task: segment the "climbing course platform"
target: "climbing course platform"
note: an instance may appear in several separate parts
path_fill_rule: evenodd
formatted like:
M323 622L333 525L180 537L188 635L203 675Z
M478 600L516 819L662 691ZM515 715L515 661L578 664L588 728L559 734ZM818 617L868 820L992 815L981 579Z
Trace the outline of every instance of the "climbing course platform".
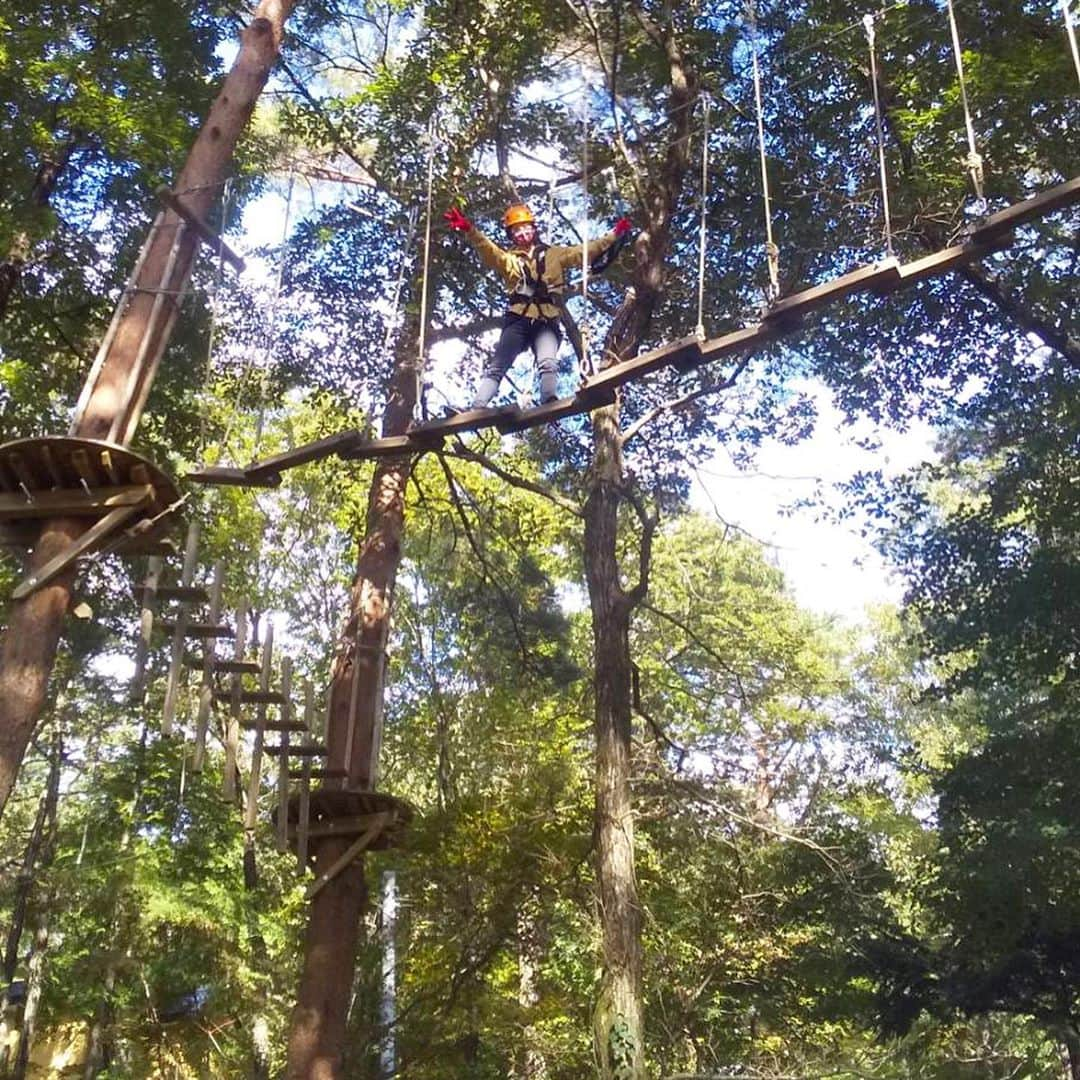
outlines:
M374 459L438 449L448 437L493 428L505 434L587 413L613 402L617 388L666 368L684 372L727 356L760 349L801 327L805 318L847 298L864 293L882 295L969 264L1012 245L1016 227L1080 202L1079 176L988 216L968 228L960 243L905 263L892 256L775 300L757 323L709 340L695 334L608 367L584 379L576 395L530 409L496 408L463 411L450 417L416 425L405 434L373 439L356 429L319 440L241 468L209 468L191 473L185 478L196 483L248 486L276 486L284 470L334 455L346 460Z
M103 441L61 436L44 436L17 440L0 445L0 544L30 548L35 542L43 519L86 518L87 528L69 546L21 582L12 593L20 600L64 572L78 558L107 548L120 554L156 554L169 549L161 540L182 503L174 481L151 462L120 445Z

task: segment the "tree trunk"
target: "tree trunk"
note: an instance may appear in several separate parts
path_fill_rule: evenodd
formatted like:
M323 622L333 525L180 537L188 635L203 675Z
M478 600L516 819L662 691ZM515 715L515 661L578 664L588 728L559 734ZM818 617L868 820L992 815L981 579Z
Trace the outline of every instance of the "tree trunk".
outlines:
M33 235L27 228L17 232L6 256L0 263L0 320L4 317L9 306L11 297L21 277L23 268L32 251ZM44 161L38 169L30 195L30 205L38 210L48 206L57 183L67 164L76 145L75 139L70 139L56 148L58 152Z
M70 599L75 573L73 568L46 587L13 605L0 649L0 815L6 804L45 699L45 692ZM243 33L238 56L194 144L176 186L191 210L206 217L227 174L235 147L278 56L284 24L297 0L261 0L253 19ZM156 360L171 334L172 321L159 319L160 326L151 326L156 296L151 290L122 295L123 312L108 350L87 381L73 434L85 438L106 438L121 420L121 441L129 441L156 371ZM142 267L135 287L156 290L170 257L174 228L153 228L143 247ZM85 521L63 519L44 523L30 565L38 568L86 529ZM174 281L186 282L197 242L189 230L177 256ZM139 355L144 336L150 338L150 347L141 361ZM164 225L175 225L178 220L170 213ZM129 380L139 375L128 393Z
M539 971L544 952L545 937L538 891L534 889L522 899L517 912L518 1004L524 1017L521 1062L518 1074L521 1080L547 1080L548 1072L537 1031L532 1022L532 1015L540 999L538 983Z
M346 789L372 790L377 778L386 655L393 590L401 554L406 488L413 458L406 456L385 459L376 469L369 494L366 524L351 594L350 615L334 666L327 737L329 767L347 768ZM288 1042L287 1080L338 1080L341 1076L347 1013L354 973L359 924L367 896L362 855L319 892L311 904L305 943L305 959ZM397 362L384 415L383 436L401 434L408 429L416 399L416 357L403 355ZM316 876L343 854L349 842L328 837L316 847ZM402 338L409 350L416 335L406 331Z
M608 407L594 415L595 445L591 489L585 508L585 559L593 626L596 759L595 766L595 834L604 977L594 1014L594 1044L602 1080L636 1080L645 1076L643 1048L641 916L634 869L634 835L630 788L631 754L631 663L629 647L630 603L620 584L617 537L622 469L617 406Z

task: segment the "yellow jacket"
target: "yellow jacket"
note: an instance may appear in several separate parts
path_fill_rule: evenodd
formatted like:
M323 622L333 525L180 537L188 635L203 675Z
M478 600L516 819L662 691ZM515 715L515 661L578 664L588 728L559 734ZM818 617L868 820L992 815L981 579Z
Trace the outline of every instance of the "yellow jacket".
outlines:
M485 265L499 273L511 297L509 312L533 319L558 319L559 309L551 302L531 300L538 274L538 246L544 251L544 269L542 280L546 293L561 296L565 287L565 269L581 265L583 245L566 246L558 245L546 246L538 245L526 250L500 248L473 226L467 233ZM587 254L590 262L615 243L615 233L611 232L588 243Z

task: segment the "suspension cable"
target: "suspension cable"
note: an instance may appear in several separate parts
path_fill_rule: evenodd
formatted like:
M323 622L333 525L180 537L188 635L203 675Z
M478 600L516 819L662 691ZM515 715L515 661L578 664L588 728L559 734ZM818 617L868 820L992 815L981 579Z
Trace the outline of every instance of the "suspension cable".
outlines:
M870 57L870 68L874 102L883 216L884 232L887 256L891 258L894 254L885 149L883 119L880 97L876 58L875 37L875 16L871 13L864 15L864 26L868 42Z
M1077 36L1070 8L1070 0L1061 0L1061 5L1064 17L1068 39L1069 40L1071 52L1079 81L1080 79L1080 49L1078 49Z
M967 95L959 33L952 0L947 0L947 8L955 62L957 70L969 150L965 164L970 174L979 201L984 201L984 182L983 161L977 150L974 128Z
M584 378L593 373L589 350L589 316L588 297L589 271L588 248L589 208L589 146L588 142L589 130L589 112L588 93L589 87L583 68L582 73L583 88L582 99L582 178L583 214L580 232L582 244L582 279L581 288L583 303L583 310L580 328L582 347L579 363L580 375Z
M699 241L698 278L698 303L697 322L695 333L701 339L705 339L704 316L704 299L707 231L707 205L710 101L709 96L703 95L702 151L701 172Z
M766 252L768 265L769 283L767 298L770 303L775 301L779 296L779 250L774 241L772 228L770 191L768 178L760 68L758 53L756 8L755 0L750 0L747 10L747 17L750 29L755 102L766 236Z
M426 410L423 405L422 380L425 366L428 290L431 238L433 194L435 133L437 109L433 109L429 121L427 137L428 141L428 160L425 219L425 236L423 258L418 351L415 373L416 380L414 410L419 406L424 419L426 419Z

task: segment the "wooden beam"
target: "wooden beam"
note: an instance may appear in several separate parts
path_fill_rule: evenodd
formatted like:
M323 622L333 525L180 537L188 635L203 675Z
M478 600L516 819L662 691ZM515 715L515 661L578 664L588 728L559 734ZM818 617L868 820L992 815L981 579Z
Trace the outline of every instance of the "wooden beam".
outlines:
M242 674L238 672L232 676L232 686L234 697L230 704L230 713L226 722L225 745L226 753L222 789L223 797L228 801L235 801L237 797L236 775L240 735L239 725L241 710L239 695L242 691ZM236 614L236 627L234 645L234 659L239 660L243 659L247 641L247 601L243 597L239 602Z
M277 788L278 799L276 829L276 848L280 853L288 850L287 830L288 826L289 764L287 755L283 755L279 761ZM281 720L284 726L281 730L281 747L287 749L289 742L289 727L292 721L292 701L291 697L292 679L292 660L286 656L282 664L282 689Z
M310 824L310 788L312 776L312 764L310 758L305 758L298 778L300 782L298 804L298 821L294 827L287 822L287 809L283 811L286 821L287 840L291 840L295 834L298 872L302 875L307 872L308 856L308 844ZM314 723L314 688L310 679L306 679L304 685L304 726L307 732L304 739L305 744L310 744L312 740L311 733ZM294 770L289 770L289 779L294 778Z
M1014 239L1011 233L1001 233L998 237L983 243L968 242L943 249L900 266L901 285L906 286L921 280L939 275L983 258L1010 245Z
M865 266L807 289L778 300L763 317L763 322L783 321L815 311L850 295L869 290L883 291L900 284L899 260L888 258L869 266Z
M290 769L289 774L290 779L298 779L302 781L305 776L310 780L342 779L348 776L348 770L344 768L312 768L310 758L305 758L301 769Z
M581 414L610 403L614 400L615 392L613 388L604 387L602 393L593 394L588 400L582 395L565 398L527 409L514 409L506 416L496 422L496 426L501 433L507 434L546 424L572 416Z
M192 762L193 773L201 773L204 762L206 741L213 701L213 673L219 669L214 638L204 639L203 654L200 658L202 672ZM214 563L210 592L207 617L210 624L220 623L224 580L224 564L219 560Z
M13 599L20 600L49 582L62 573L83 554L92 550L112 533L119 530L131 518L140 512L141 505L117 507L96 522L61 552L48 561L34 574L23 580L12 592Z
M696 335L690 335L605 369L585 380L583 393L587 395L604 390L611 390L633 379L638 378L669 366L693 365L700 362L702 342Z
M708 340L702 343L702 357L704 362L709 362L731 354L736 354L770 343L784 335L781 326L764 323L759 323L748 327L730 332L718 338Z
M1020 225L1080 202L1080 175L1032 197L1021 201L988 217L971 231L971 240L982 243L998 233L1011 231Z
M146 672L152 640L156 590L163 566L163 560L159 557L152 557L148 563L147 574L143 581L140 591L141 595L140 628L134 664L135 668L131 684L130 699L136 703L141 703L145 692Z
M500 418L509 416L518 411L512 407L484 407L464 410L446 418L429 421L411 428L407 435L412 442L427 445L433 443L437 445L450 435L497 426Z
M416 442L407 435L397 435L374 440L358 442L355 446L338 451L338 456L345 460L355 460L379 458L417 452L428 448Z
M258 812L258 799L261 782L262 757L267 708L266 704L260 704L253 724L241 726L253 727L255 731L252 750L244 826L249 842L253 844ZM259 689L265 694L269 689L272 667L274 632L273 621L267 620L261 655Z
M271 704L282 705L286 702L282 691L275 691L259 689L254 691L240 690L238 701L243 704L252 704L264 706ZM230 689L225 691L218 691L214 693L214 699L220 702L230 702L236 699L236 693Z
M363 435L359 430L353 429L348 431L337 433L253 463L243 470L248 482L258 481L265 477L274 476L286 469L292 468L333 455L363 440Z
M179 697L189 606L188 602L181 602L179 614L175 618L161 724L161 734L167 738L172 734ZM182 589L190 588L194 577L197 561L200 528L197 520L192 520L188 526L180 585Z
M238 273L243 272L246 266L244 259L234 252L217 232L204 220L185 204L167 187L159 187L156 193L160 200L188 223L193 230L211 249L216 254L220 254Z
M328 751L325 745L310 743L312 744L303 743L295 746L284 742L279 746L268 746L265 751L269 756L278 757L321 757L326 755Z
M373 821L366 831L358 837L356 841L313 882L304 896L309 902L336 876L356 859L394 818L394 811L385 811L378 814L372 815Z
M29 500L21 491L13 493L0 493L0 520L17 520L60 515L83 516L97 516L117 507L135 506L152 502L155 492L152 485L126 485L122 487L98 487L87 491L83 489L70 489L55 491L35 491L31 488Z
M187 473L185 479L194 483L223 486L272 487L280 486L281 476L275 473L260 474L258 478L249 477L245 469L232 467L214 466Z
M194 639L233 638L234 634L234 629L225 624L195 623L188 623L185 632L185 637ZM172 620L158 620L158 626L163 630L174 630L177 624Z

